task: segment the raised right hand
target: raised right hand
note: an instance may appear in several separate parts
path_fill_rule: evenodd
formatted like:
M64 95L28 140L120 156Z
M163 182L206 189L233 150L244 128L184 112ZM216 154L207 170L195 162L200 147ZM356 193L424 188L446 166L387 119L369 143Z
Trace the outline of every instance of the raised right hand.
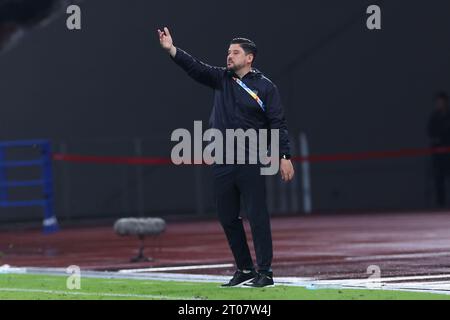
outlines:
M166 27L165 26L164 31L160 31L162 30L158 29L159 38L161 47L165 50L169 52L171 52L172 51L174 47L173 42L169 29Z

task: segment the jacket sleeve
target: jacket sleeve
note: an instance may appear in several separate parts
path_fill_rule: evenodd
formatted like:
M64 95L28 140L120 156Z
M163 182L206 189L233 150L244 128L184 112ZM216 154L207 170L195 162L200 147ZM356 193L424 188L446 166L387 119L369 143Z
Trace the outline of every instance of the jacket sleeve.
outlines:
M221 82L224 72L224 68L216 67L211 66L196 59L181 49L177 47L177 52L175 56L171 59L178 65L192 78L196 81L211 88L215 89L221 87Z
M280 156L285 155L291 155L291 151L289 135L288 130L280 95L277 87L274 85L267 95L266 100L266 115L268 119L269 123L270 129L279 129L280 143Z

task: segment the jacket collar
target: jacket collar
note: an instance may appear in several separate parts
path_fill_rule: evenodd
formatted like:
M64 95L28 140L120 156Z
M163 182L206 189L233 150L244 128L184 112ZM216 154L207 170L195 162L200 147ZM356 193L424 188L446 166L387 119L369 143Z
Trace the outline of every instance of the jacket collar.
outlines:
M250 79L262 74L258 69L254 68L252 68L251 71L246 74L241 80L245 79L250 78ZM239 79L239 78L234 71L230 70L228 70L228 74L230 77L234 77Z

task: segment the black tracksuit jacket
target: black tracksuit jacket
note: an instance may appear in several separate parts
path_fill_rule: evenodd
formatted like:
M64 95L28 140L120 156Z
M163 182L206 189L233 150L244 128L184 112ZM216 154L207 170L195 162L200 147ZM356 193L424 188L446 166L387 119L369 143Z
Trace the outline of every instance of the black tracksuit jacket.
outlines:
M243 129L244 131L252 128L256 130L263 129L279 129L280 139L279 143L280 147L280 156L286 155L291 156L289 136L280 96L278 89L275 84L255 68L241 79L250 89L256 93L263 102L265 106L265 112L259 105L242 87L233 80L237 75L223 67L215 67L204 63L196 59L181 49L177 48L176 56L172 58L180 67L186 71L188 75L198 82L214 89L214 101L212 113L210 119L210 127L219 130L224 133L226 129Z

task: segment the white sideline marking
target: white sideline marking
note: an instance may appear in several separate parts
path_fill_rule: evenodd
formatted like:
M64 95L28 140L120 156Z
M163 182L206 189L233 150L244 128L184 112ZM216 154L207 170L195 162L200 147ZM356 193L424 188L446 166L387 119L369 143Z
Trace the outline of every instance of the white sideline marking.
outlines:
M176 300L196 300L195 298L179 297L166 296L158 295L151 295L129 294L102 293L90 293L84 292L64 291L52 290L34 289L30 289L22 288L24 289L14 288L0 288L0 291L5 292L14 292L33 293L56 294L62 295L85 296L90 296L113 297L118 297L141 298L155 299Z
M162 267L139 269L127 269L117 271L120 273L130 273L151 272L157 272L172 271L191 270L210 269L227 268L235 266L232 264L217 264L215 265L194 265L188 266L166 267Z
M304 287L310 289L323 289L327 288L340 289L361 289L384 290L437 293L450 295L450 291L448 288L450 281L450 274L442 274L440 275L418 276L406 276L379 278L348 279L328 280L319 280L314 278L298 277L275 277L274 279L277 285ZM116 279L154 280L161 281L200 282L219 283L228 280L229 276L191 274L171 273L126 273L110 272L88 271L84 271L82 276L90 278ZM57 268L27 268L27 273L37 275L47 275L66 276L65 269ZM175 297L156 296L155 298L164 299L179 299ZM395 281L411 281L409 282L395 283ZM192 300L189 298L181 298L183 299ZM149 298L153 298L152 296L146 296Z
M326 284L361 284L368 283L391 282L398 281L421 280L444 279L450 279L450 274L445 274L441 275L419 276L392 277L371 278L359 279L349 279L327 280L318 280L315 282Z
M369 261L380 260L401 259L413 259L422 258L441 257L450 256L450 252L442 252L438 253L424 253L404 254L382 255L365 256L347 257L344 259L347 261Z
M390 287L401 288L406 288L404 289L411 288L427 290L433 290L450 291L450 282L444 283L428 283L424 282L426 283L416 283L396 284L388 284L386 285Z

